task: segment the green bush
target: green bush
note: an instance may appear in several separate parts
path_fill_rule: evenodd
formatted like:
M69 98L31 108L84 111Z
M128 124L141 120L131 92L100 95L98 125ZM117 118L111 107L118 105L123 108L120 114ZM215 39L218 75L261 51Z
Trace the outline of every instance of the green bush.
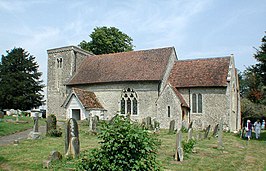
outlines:
M57 129L52 129L47 132L47 136L54 137L61 137L62 135L62 131Z
M190 139L188 142L184 141L182 141L183 149L184 153L187 154L191 153L196 143L196 140Z
M153 135L148 133L148 131L143 129L140 124L134 123L130 123L130 119L120 116L116 116L111 123L102 123L99 135L99 138L102 139L100 148L92 150L89 154L84 156L79 159L78 167L82 170L99 170L106 171L141 170L160 170L160 167L156 159L157 155L157 150L160 143L158 139Z

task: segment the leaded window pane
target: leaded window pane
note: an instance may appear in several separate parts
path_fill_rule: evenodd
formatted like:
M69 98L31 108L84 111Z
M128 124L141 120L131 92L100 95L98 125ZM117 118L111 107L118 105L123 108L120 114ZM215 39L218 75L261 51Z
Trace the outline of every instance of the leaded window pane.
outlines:
M192 111L193 113L197 113L197 105L196 98L196 94L192 94Z
M136 115L137 115L137 101L135 97L133 100L133 114Z
M121 114L125 114L125 102L124 98L122 98L121 103Z
M127 101L127 114L131 114L131 100L129 98Z
M198 94L198 113L202 113L202 95L200 94Z

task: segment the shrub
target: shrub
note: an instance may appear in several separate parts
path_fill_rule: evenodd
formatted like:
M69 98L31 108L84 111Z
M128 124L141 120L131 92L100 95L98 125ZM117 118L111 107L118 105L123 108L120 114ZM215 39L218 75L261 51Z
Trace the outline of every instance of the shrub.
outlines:
M196 143L196 141L192 139L191 138L188 142L184 141L182 141L183 149L184 153L188 153L187 154L192 152L193 149Z
M52 129L47 132L47 136L54 137L61 137L62 135L62 131L57 129Z
M102 123L101 130L99 134L99 138L102 139L100 148L92 150L87 156L82 157L79 161L78 165L79 169L84 170L98 170L111 171L134 170L160 170L159 164L156 159L157 155L157 149L160 143L157 138L153 135L148 133L148 131L143 129L140 124L134 123L130 123L130 118L125 118L121 116L116 116L111 123Z

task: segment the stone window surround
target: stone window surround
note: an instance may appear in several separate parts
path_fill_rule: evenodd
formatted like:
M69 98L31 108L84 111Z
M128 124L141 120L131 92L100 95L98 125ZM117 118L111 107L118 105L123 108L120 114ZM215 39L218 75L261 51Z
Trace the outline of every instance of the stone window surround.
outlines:
M126 111L129 110L127 109L128 107L130 105L131 110L130 111L131 116L138 116L139 114L139 103L137 94L133 89L129 88L122 90L120 102L119 109L120 107L120 113L121 115L125 115L126 113L130 113ZM124 105L124 110L122 110L122 100L124 104L123 107ZM130 104L129 104L127 103L130 101ZM121 112L124 111L123 113ZM137 109L134 109L135 108ZM137 111L134 111L135 110Z
M191 102L191 106L192 108L191 113L194 114L202 114L203 112L203 103L202 105L203 101L203 95L200 93L192 93L191 96L191 100L192 98ZM199 110L199 105L201 109L201 111L199 111ZM199 98L200 96L201 100ZM196 108L196 109L194 108L195 106Z

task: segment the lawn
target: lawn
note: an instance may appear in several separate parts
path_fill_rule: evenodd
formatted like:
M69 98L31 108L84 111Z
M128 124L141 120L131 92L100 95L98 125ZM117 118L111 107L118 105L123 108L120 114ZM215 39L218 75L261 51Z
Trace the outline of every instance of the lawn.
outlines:
M172 159L175 151L175 142L176 134L168 134L168 130L161 130L160 134L156 136L162 141L158 154L158 160L161 162L162 170L176 171L177 170L242 170L266 170L266 160L265 156L266 152L266 131L262 132L262 140L255 140L247 141L239 138L239 136L229 133L223 133L223 139L224 149L217 149L217 138L213 138L197 141L194 152L186 156L183 162L177 162ZM56 138L47 137L43 136L43 138L39 140L27 140L21 141L19 145L9 145L0 147L0 170L48 170L46 169L42 169L42 163L48 156L52 150L57 150L64 155L64 137ZM82 152L99 146L97 136L88 134L88 127L84 124L79 124L80 132L80 143ZM63 157L63 160L53 165L53 170L70 170L75 168L75 164L78 160L68 160ZM183 134L183 139L186 139L186 133Z
M16 117L10 116L5 116L0 122L0 137L6 135L12 134L18 132L26 130L30 128L33 128L33 123L34 123L32 118L30 117L19 117L18 123L16 120ZM44 125L44 119L40 119L39 121L39 125Z

